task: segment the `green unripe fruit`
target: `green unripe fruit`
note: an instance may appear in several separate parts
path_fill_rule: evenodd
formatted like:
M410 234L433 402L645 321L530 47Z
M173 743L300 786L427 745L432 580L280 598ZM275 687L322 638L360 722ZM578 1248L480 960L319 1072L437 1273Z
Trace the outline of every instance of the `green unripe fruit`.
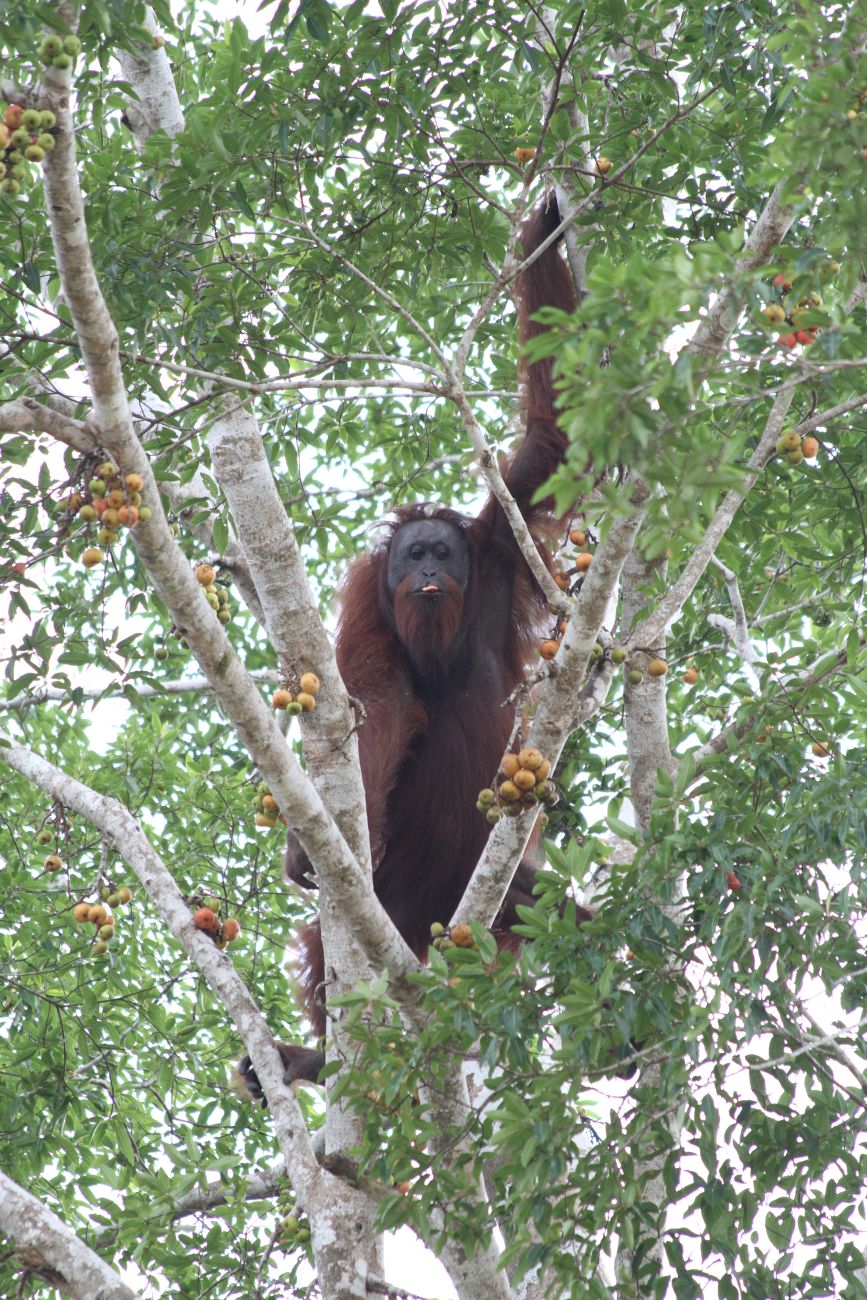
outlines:
M63 40L57 35L53 34L45 37L40 48L40 57L43 62L47 64L51 63L53 59L63 52Z
M112 891L110 886L105 885L100 888L100 896L103 900L107 900Z
M105 527L98 530L97 539L101 544L108 545L114 544L117 540L118 533L109 528Z
M803 451L800 448L787 452L786 457L787 462L792 465L796 465L800 463L805 459Z
M300 1220L294 1215L289 1214L284 1217L283 1222L283 1229L287 1232L293 1233L297 1232L300 1226Z
M92 946L91 951L93 956L98 957L108 953L108 942L105 940L97 940Z
M619 665L625 661L628 655L627 649L621 645L615 645L611 650L611 658L612 662Z
M24 152L27 160L33 162L41 162L45 156L45 151L38 144L34 144L27 147Z
M106 483L100 478L94 478L88 482L88 490L92 496L104 496L106 489Z
M205 898L203 905L216 913L221 912L221 904L220 900L212 896Z
M139 520L142 521L150 519L152 514L151 509L145 506L141 506L139 509Z
M47 844L51 842L53 838L53 832L47 828L43 828L36 834L36 841L40 844Z
M493 806L496 800L494 789L486 788L480 791L478 797L478 802L484 809Z
M105 480L117 477L118 472L117 468L113 462L109 460L97 466L96 475Z
M61 70L67 70L72 67L72 58L66 53L61 53L52 60L52 66Z
M21 150L25 149L31 143L31 132L19 126L12 134L11 141L13 148Z
M431 936L435 938L444 934L445 930L444 926L438 922L431 923L430 932Z
M0 183L0 194L17 195L20 191L20 185L19 181L7 176Z
M302 705L296 701L292 701L287 707L286 712L291 716L299 716L303 711ZM229 621L227 620L221 619L221 621Z
M604 652L601 644L597 641L594 645L589 655L590 662L595 662L601 659Z
M6 160L8 164L13 165L21 164L24 160L23 155L18 149L14 149L6 155Z
M44 152L50 152L55 146L55 140L54 136L47 132L45 132L40 134L37 138L36 144L43 149Z
M6 176L6 165L0 160L0 180Z
M21 120L21 128L28 132L33 132L39 130L41 123L41 115L39 111L31 109L27 109L22 113Z
M231 613L229 609L224 607L219 609L217 613L217 616L220 623L225 625L231 622ZM290 707L290 713L292 710L290 705Z
M56 124L56 114L51 110L42 110L40 113L40 126L42 130L47 131L52 129Z
M501 814L499 808L495 806L488 808L485 815L488 822L493 825L497 823L500 819Z
M643 680L643 673L638 669L630 669L626 675L627 682L631 685L634 686L640 685Z
M77 56L81 50L81 42L78 36L72 34L67 36L63 40L63 48L65 53L73 57Z
M165 661L169 656L169 650L164 646L158 646L155 651L155 656L157 660Z
M114 926L110 924L106 924L101 926L97 932L98 938L106 942L106 943L110 942L114 935Z
M81 506L78 512L78 517L87 522L91 522L95 521L97 517L97 513L95 509L92 505L86 504Z
M208 603L215 611L219 609L220 604L219 599L212 591L209 590L205 592L206 598Z
M119 892L115 891L110 893L106 899L106 901L110 907L117 907L120 902Z
M23 162L20 162L13 165L9 168L9 176L13 179L20 182L25 179L27 172Z

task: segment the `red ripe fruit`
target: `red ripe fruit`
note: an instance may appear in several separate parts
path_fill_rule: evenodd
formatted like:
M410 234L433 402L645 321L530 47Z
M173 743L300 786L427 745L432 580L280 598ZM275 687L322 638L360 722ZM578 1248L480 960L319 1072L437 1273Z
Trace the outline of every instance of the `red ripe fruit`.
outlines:
M814 335L809 331L805 329L800 329L795 332L795 337L798 343L805 346L809 346L814 340Z
M780 336L779 341L781 345L789 349L794 348L797 344L798 341L795 333L789 333Z
M222 937L227 942L232 942L238 938L240 934L240 924L235 918L229 918L223 923L222 932Z
M729 888L733 891L737 891L741 889L741 882L738 876L732 871L726 871L726 877Z
M206 907L201 907L195 913L193 918L195 926L209 934L215 934L220 928L220 924L213 910Z
M781 272L775 276L773 282L775 286L782 288L784 292L788 292L792 286L791 282L787 280L785 274Z

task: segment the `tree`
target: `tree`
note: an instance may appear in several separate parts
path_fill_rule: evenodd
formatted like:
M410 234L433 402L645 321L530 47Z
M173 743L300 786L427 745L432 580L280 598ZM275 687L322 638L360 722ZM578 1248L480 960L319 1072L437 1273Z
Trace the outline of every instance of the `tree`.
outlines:
M531 6L513 3L276 3L260 36L199 6L20 1L3 22L1 452L5 677L0 707L2 923L0 1274L5 1295L352 1296L405 1294L383 1281L381 1231L407 1223L443 1262L462 1300L518 1296L865 1296L864 844L867 839L863 593L864 166L867 148L863 15L828 4ZM543 573L556 656L531 670L522 734L558 766L540 899L522 914L522 952L497 959L489 928L536 814L501 819L455 918L468 947L443 940L420 967L375 901L351 706L336 672L327 631L335 581L393 503L430 497L465 506L502 487L495 454L519 429L513 289L523 215L553 185L581 305L575 317L549 312L531 355L553 355L570 454L552 483L563 518L565 591ZM334 975L325 1088L288 1089L272 1037L304 1039L282 957L310 902L280 884L282 821L295 829L319 875L327 957ZM264 1112L234 1098L227 1065L247 1050L269 1099ZM322 679L314 710L291 720L269 704L275 686L297 692L303 671ZM578 928L568 898L580 888L597 915Z

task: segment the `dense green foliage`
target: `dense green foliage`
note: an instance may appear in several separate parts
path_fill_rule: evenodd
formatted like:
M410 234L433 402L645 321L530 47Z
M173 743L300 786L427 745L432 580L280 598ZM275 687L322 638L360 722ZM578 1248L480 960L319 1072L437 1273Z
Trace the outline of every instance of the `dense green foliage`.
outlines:
M563 755L544 895L524 919L530 944L492 969L493 943L435 956L422 978L432 1014L429 1034L405 1039L379 990L358 992L359 1009L382 1011L342 1086L366 1114L365 1168L387 1187L381 1222L422 1224L444 1204L447 1230L474 1243L501 1227L510 1263L548 1266L568 1296L608 1295L594 1274L600 1253L638 1240L659 1207L645 1200L640 1161L657 1152L671 1209L664 1249L676 1297L867 1296L862 1268L867 1148L863 1067L842 1058L864 1038L867 797L863 623L864 521L863 286L867 128L859 17L834 4L598 5L555 4L557 33L540 43L533 10L510 0L276 4L261 37L197 4L155 4L187 122L176 142L157 132L140 154L121 118L129 96L112 53L141 39L142 4L85 2L75 80L77 144L96 268L120 338L131 400L165 408L142 432L159 479L184 484L207 463L208 400L182 366L252 382L298 381L253 398L281 490L329 619L335 583L391 504L430 497L470 507L480 500L464 427L428 369L437 362L421 330L450 352L499 268L527 167L545 166L583 202L576 229L589 246L586 301L537 347L555 352L571 454L555 485L566 510L604 464L641 470L657 490L641 544L660 564L652 600L681 569L757 443L780 382L798 377L787 426L850 401L854 408L818 428L819 459L770 461L716 553L737 576L757 655L757 689L707 615L732 613L722 573L711 565L672 631L667 650L671 748L682 757L728 726L729 744L665 782L635 863L603 872L594 921L578 930L556 904L569 877L585 882L608 855L605 822L620 835L629 782L619 671L606 706ZM132 883L93 831L3 769L0 808L0 1166L155 1296L195 1297L311 1295L304 1243L267 1246L293 1201L289 1188L265 1206L244 1201L243 1180L274 1156L268 1116L240 1105L229 1088L227 1062L242 1049L225 1016L137 890L105 960L95 960L71 909L100 880ZM280 833L253 827L255 771L207 694L142 697L138 690L194 672L127 539L95 573L78 563L88 533L60 505L82 476L78 456L27 433L0 440L1 693L19 699L46 686L72 690L69 702L0 712L0 730L130 806L187 896L216 894L243 927L232 954L279 1036L303 1035L282 958L305 907L279 884ZM87 409L75 338L58 286L37 167L21 195L0 195L0 403L32 391L33 375ZM494 1105L470 1131L475 1160L444 1175L425 1151L430 1122L416 1094L454 1055L475 1046L489 1072ZM478 420L498 446L517 428L515 315L506 294L478 330L466 373ZM20 85L33 80L47 4L20 0L0 22L0 76ZM739 323L719 366L674 356L726 278L733 281ZM739 271L744 238L776 184L797 216L771 264ZM249 669L276 667L265 636L232 594L231 637ZM177 538L191 561L207 558L189 527L207 513L221 550L231 527L215 487L216 506L191 499ZM809 296L797 325L821 331L809 348L784 349L762 309L780 301L789 312ZM594 1091L635 1049L655 1066L632 1086L636 1109ZM219 1176L229 1202L208 1216L171 1218L179 1197ZM538 162L518 163L513 150L539 143L540 96L573 41ZM493 1156L490 1214L461 1213L464 1190ZM619 500L616 471L584 511L602 537ZM125 688L126 704L90 706L76 687ZM14 1295L21 1270L0 1248L0 1292ZM580 140L570 106L587 115L591 139ZM612 184L581 159L610 158ZM56 850L64 872L43 873L42 857ZM54 1295L34 1274L21 1295Z

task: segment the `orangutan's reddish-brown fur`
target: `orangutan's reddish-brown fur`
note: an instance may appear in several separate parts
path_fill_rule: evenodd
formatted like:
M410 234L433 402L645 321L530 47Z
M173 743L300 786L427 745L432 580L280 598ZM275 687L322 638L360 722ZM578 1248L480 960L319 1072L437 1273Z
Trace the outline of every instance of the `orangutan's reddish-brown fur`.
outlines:
M411 949L424 958L433 921L448 922L485 845L491 827L475 807L478 791L491 783L512 731L515 707L506 703L536 652L543 602L499 504L492 496L475 519L434 504L415 504L398 509L381 542L352 566L344 585L336 651L338 665L349 694L363 702L366 716L358 731L362 772L367 801L376 894ZM462 530L470 551L470 575L465 592L452 580L447 594L415 605L399 585L391 597L387 580L389 549L402 527L415 520L441 520ZM526 435L505 468L505 481L528 523L539 527L549 520L550 502L533 503L532 497L560 464L567 442L556 421L550 360L523 368ZM577 300L567 267L554 243L521 275L518 286L521 343L544 329L531 318L544 305L573 311ZM324 1032L323 988L325 976L318 920L302 931L301 995L317 1035ZM533 866L521 862L496 925L506 943L516 903L532 903ZM522 233L525 256L534 251L560 221L554 198L531 214ZM284 1047L288 1076L314 1078L322 1059L312 1062L309 1050ZM286 874L309 884L307 857L290 835Z

